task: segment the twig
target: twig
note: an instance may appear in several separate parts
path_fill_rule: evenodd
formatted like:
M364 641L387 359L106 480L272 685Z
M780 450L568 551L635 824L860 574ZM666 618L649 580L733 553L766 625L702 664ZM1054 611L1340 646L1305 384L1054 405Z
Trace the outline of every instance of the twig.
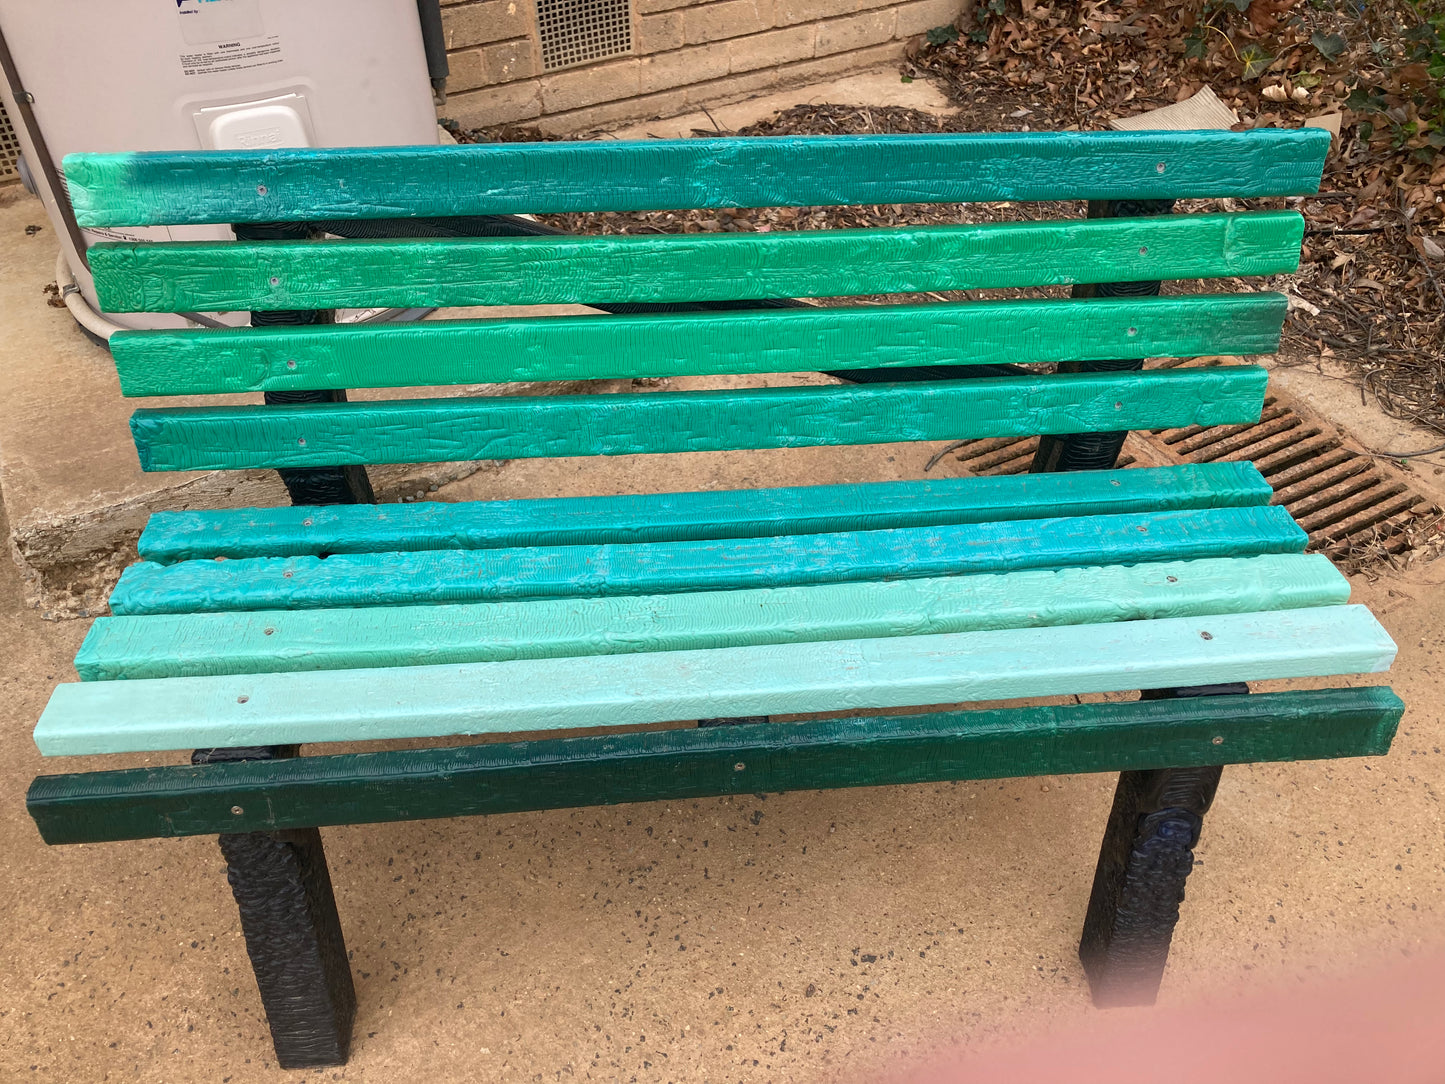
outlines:
M971 439L963 439L948 444L933 456L929 460L923 469L924 474L928 472L943 458L948 454L972 442Z

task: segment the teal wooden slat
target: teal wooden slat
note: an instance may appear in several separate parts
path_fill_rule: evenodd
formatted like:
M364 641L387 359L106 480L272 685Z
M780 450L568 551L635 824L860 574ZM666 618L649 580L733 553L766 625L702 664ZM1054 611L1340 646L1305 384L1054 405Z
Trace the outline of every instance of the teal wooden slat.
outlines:
M1281 507L1255 507L973 524L848 533L623 545L574 546L188 561L167 566L142 561L126 569L108 602L117 615L387 605L725 590L886 579L908 579L975 572L1302 552L1308 538Z
M836 485L569 498L309 507L302 506L162 512L152 515L137 545L141 559L162 563L193 559L288 556L292 555L652 542L825 533L994 521L1269 504L1274 491L1250 462L1221 462L1158 468L995 476Z
M1142 132L1010 133L471 145L467 146L67 155L64 164L71 200L83 226L293 221L508 213L956 201L1211 197L1307 194L1317 190L1330 139L1316 130L1259 129L1247 132Z
M1028 571L925 579L747 590L517 602L244 613L193 613L139 617L101 617L95 621L74 662L83 681L497 661L745 646L1250 612L1342 604L1349 599L1349 583L1322 555L1286 555Z
M1297 212L1260 213L1009 223L922 228L714 234L272 242L101 243L87 253L103 309L108 312L327 309L333 308L686 301L858 295L1134 280L1252 276L1296 271L1304 223Z
M845 386L807 386L719 391L525 397L486 397L285 406L141 409L132 414L131 426L142 468L148 471L299 467L350 464L453 461L862 444L1240 423L1258 420L1268 374L1258 367L1241 366Z
M904 366L1056 362L1072 360L1258 354L1275 352L1287 304L1281 293L1110 299L1017 301L855 308L786 309L605 317L578 317L119 332L109 342L126 396L146 396L321 389L831 370Z
M692 651L394 668L61 684L35 728L35 742L45 756L498 733L648 724L664 721L916 706L1378 671L1388 668L1396 647L1364 607L1346 606L1263 613Z
M41 776L30 787L26 804L46 843L55 844L252 831L483 814L509 814L535 809L806 789L1376 755L1387 753L1404 706L1388 688L1369 687L1235 696L1011 708L776 724L770 723L408 750Z

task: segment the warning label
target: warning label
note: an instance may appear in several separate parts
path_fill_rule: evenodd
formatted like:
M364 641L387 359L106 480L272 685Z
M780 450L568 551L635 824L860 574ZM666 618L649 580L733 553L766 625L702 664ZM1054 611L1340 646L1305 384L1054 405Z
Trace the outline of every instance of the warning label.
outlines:
M180 59L184 75L191 76L231 72L265 67L283 62L282 47L279 36L273 35L258 41L248 42L221 42L204 49L180 54Z

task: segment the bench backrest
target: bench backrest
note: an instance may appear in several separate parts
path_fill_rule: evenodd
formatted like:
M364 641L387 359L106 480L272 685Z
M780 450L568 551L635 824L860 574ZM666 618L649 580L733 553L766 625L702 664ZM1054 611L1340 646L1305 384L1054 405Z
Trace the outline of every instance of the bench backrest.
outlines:
M65 163L71 197L83 226L306 223L527 213L853 204L1288 196L1315 192L1330 139L1326 131L1245 131L834 137L70 156ZM679 303L834 297L1107 282L1261 276L1296 270L1304 221L1292 210L880 229L752 233L336 239L96 245L88 256L103 309L114 312L321 310L341 307ZM125 394L142 396L747 373L1254 354L1275 350L1287 302L1274 292L1182 296L788 308L384 324L119 332L111 343ZM1004 375L982 379L582 396L456 398L137 410L131 427L146 470L302 467L974 438L1252 422L1263 404L1264 371L1248 365L1147 371Z

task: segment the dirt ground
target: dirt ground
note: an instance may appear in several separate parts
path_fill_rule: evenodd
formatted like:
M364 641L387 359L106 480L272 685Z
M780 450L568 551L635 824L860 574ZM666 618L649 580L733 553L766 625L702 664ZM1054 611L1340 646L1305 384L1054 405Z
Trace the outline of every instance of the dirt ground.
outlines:
M0 974L0 1079L20 1081L529 1081L533 1080L740 1081L866 1080L919 1063L937 1049L1119 1018L1090 1010L1075 947L1113 781L1097 775L744 797L330 829L324 833L360 1001L353 1058L345 1069L284 1074L276 1069L217 847L211 838L45 848L20 801L31 776L46 770L28 735L54 681L72 679L70 660L87 622L47 623L23 608L9 562L0 562L0 648L8 659L0 765L4 966ZM1371 603L1402 649L1392 680L1411 708L1386 759L1229 767L1205 830L1160 1004L1170 1005L1351 971L1441 942L1445 860L1439 793L1445 786L1445 731L1438 690L1445 569L1431 563L1402 580L1356 581L1356 598ZM454 484L439 495L456 499L918 477L935 445L516 463Z

